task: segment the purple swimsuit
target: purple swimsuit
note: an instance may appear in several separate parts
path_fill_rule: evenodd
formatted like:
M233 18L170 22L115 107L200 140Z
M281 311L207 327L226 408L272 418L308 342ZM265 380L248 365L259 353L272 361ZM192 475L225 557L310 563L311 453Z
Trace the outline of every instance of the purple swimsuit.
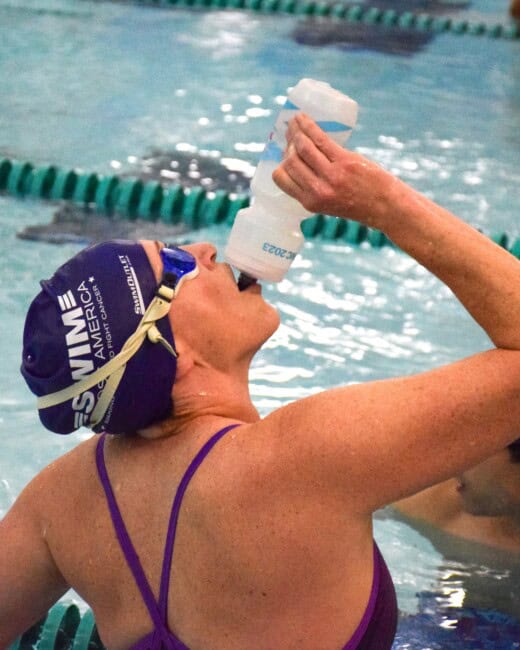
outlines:
M216 433L204 444L190 464L179 485L174 499L168 528L161 576L159 600L156 601L124 523L113 492L107 472L104 457L105 434L101 435L96 448L96 463L100 479L105 492L115 531L128 565L131 570L153 622L154 630L132 646L131 650L190 650L168 629L167 621L169 581L177 523L183 496L188 485L195 472L216 443L230 430L239 425L235 424L226 427ZM395 633L397 618L397 605L395 592L389 572L376 544L374 542L374 572L372 588L368 604L360 624L343 650L390 650Z

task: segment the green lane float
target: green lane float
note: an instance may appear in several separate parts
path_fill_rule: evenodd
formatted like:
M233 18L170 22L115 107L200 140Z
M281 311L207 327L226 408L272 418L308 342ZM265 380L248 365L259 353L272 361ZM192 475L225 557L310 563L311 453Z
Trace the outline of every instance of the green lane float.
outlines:
M157 220L164 195L163 187L157 181L149 181L143 188L140 197L137 209L137 218L144 220L154 221ZM118 203L118 207L125 207L122 202Z
M7 650L68 650L105 650L99 638L92 611L88 609L82 617L77 605L58 603L49 610L47 616L29 629L10 646Z
M180 212L182 207L184 196L183 189L180 185L176 184L169 187L164 194L162 203L159 212L160 220L164 223L170 225L174 225L180 222Z
M27 192L27 180L33 170L33 166L27 162L12 161L7 181L7 191L14 195L25 195Z
M80 619L80 612L76 605L68 605L58 604L50 610L41 630L37 644L38 650L44 650L52 648L67 647L65 643L73 638L79 625Z
M127 214L129 219L133 219L137 216L141 198L144 188L142 181L134 179L127 179L120 183L116 201L115 204L115 212ZM152 210L152 206L150 206L150 211Z
M180 184L162 185L156 181L143 182L138 179L113 176L102 176L90 172L66 171L50 165L39 168L30 163L0 158L0 191L21 198L25 197L56 201L67 200L82 206L92 207L96 212L112 217L117 214L121 218L163 223L174 226L182 223L192 230L220 224L231 226L238 211L249 205L249 196L228 193L223 190L208 192L202 187L183 188ZM327 241L341 241L354 245L367 244L375 249L393 244L382 232L367 227L357 222L323 215L315 215L302 222L302 230L306 238L318 237ZM512 239L507 233L499 232L489 235L493 241L520 259L520 238Z
M99 178L97 174L92 173L88 174L80 174L77 179L72 197L73 202L87 205L93 203L99 183Z
M202 187L184 188L178 184L164 186L156 181L144 182L138 179L113 176L101 176L96 173L63 170L51 165L38 168L28 162L0 158L0 191L19 197L39 198L55 201L65 200L86 207L92 207L96 212L110 216L116 215L128 219L138 218L147 221L160 221L168 225L183 223L192 230L219 223L232 224L237 211L249 204L249 196L230 194L223 191L208 192Z
M56 174L50 191L49 198L52 200L70 200L72 199L77 182L78 177L75 171L66 171L58 170Z
M47 167L42 167L31 172L31 177L29 185L29 194L36 197L49 198L50 192L55 180L56 174L56 168L52 165Z
M103 646L100 640L95 623L94 616L91 610L88 610L83 616L74 636L71 650L102 650Z

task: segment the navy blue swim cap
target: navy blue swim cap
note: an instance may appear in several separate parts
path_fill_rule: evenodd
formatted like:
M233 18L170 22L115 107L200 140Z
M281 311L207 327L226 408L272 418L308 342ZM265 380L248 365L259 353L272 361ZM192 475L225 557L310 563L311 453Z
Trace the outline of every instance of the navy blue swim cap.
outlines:
M42 290L31 303L25 322L21 371L30 389L38 396L50 395L80 381L115 357L138 326L148 306L154 297L158 284L144 249L138 242L116 240L87 247L58 269L51 279L41 282ZM139 349L129 360L115 394L101 420L93 426L89 420L103 390L105 379L70 400L39 410L40 420L46 428L56 433L68 434L82 426L112 433L132 433L170 415L173 407L171 396L176 370L176 358L162 346L145 339ZM155 323L162 337L174 348L173 335L168 317L163 317Z

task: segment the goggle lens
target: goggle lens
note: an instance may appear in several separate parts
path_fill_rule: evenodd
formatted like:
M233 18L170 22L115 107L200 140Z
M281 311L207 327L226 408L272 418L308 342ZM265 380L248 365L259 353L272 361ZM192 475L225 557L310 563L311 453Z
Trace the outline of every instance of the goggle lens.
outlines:
M192 254L185 250L173 245L166 244L160 251L160 255L163 265L163 282L177 291L183 280L195 277L198 273L197 263L195 258Z

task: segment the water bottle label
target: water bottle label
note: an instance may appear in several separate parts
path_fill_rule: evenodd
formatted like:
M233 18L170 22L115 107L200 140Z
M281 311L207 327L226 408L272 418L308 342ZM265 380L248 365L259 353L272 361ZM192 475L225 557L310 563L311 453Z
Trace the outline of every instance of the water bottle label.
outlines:
M263 242L262 249L267 253L281 258L286 259L291 261L295 259L297 252L291 251L277 246L268 242Z
M297 111L301 109L295 104L288 99L286 99L286 100L283 107L286 110L293 110Z
M332 133L345 132L352 131L352 127L337 121L327 121L317 121L318 126L326 133Z
M345 132L352 131L353 127L347 124L338 121L328 120L318 120L316 122L324 132L330 133L339 132ZM291 110L296 112L300 110L298 106L292 102L286 99L283 109L286 110Z
M280 146L273 140L269 140L266 145L260 157L260 160L264 161L268 160L277 162L277 163L281 161L283 156L283 152Z
M277 163L281 162L283 155L283 151L285 147L285 133L289 120L300 110L298 106L288 100L286 100L275 123L273 130L270 134L263 152L260 157L260 161L270 160Z

